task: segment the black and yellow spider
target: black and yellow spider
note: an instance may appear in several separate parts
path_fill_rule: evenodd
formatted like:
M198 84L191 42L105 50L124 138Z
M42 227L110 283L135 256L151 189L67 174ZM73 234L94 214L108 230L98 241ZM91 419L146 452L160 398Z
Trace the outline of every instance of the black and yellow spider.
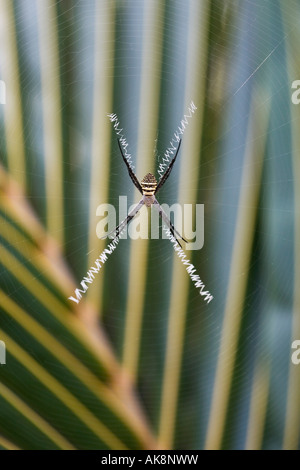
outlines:
M122 157L127 167L131 180L143 196L142 198L122 222L111 232L103 237L104 239L114 233L116 239L126 226L138 212L144 204L148 207L154 206L158 211L160 216L169 228L172 234L177 241L177 243L181 246L177 239L176 235L187 243L187 241L179 234L165 212L163 210L156 198L155 195L166 181L169 176L179 151L181 143L181 138L180 140L175 155L159 182L157 182L155 176L151 173L146 174L143 179L139 182L123 153L119 138L118 143Z

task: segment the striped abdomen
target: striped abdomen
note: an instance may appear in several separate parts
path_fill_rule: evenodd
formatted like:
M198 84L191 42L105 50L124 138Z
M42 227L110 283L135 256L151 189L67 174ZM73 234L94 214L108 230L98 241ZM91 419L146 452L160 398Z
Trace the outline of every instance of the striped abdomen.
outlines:
M154 175L150 173L146 174L148 175L145 175L141 182L141 186L143 191L143 195L147 196L151 196L154 195L156 187L157 187L157 183L156 179Z

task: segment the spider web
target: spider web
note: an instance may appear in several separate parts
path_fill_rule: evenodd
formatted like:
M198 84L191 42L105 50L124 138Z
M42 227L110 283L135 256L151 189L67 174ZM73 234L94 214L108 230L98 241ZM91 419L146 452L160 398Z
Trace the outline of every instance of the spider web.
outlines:
M184 154L180 155L169 179L160 194L159 202L177 202L179 183L194 189L199 202L205 204L205 247L193 255L193 262L217 299L204 309L199 307L201 300L191 285L187 303L186 348L183 359L180 403L188 403L178 417L177 442L187 447L202 447L204 443L220 341L234 236L246 139L245 133L252 115L250 106L253 89L264 90L262 102L256 104L256 112L271 106L271 115L266 135L251 136L250 143L265 137L266 148L254 242L257 253L252 256L249 268L250 280L244 300L246 317L243 321L243 340L247 346L241 348L242 360L238 361L234 370L236 384L231 404L236 411L231 415L226 439L228 447L244 447L254 364L250 355L260 347L262 355L271 357L275 370L271 383L271 404L268 413L268 426L273 425L275 430L264 444L268 447L280 448L283 431L291 321L286 298L292 295L293 237L292 232L293 188L294 178L291 160L291 148L283 148L293 123L289 109L290 85L287 70L297 59L288 55L285 49L297 27L297 3L280 8L279 2L259 2L247 0L243 2L212 2L209 12L209 40L207 52L207 67L195 79L206 82L206 90L199 176L193 176L187 181L180 179L185 170ZM67 236L64 248L66 257L79 281L87 269L91 145L93 130L93 93L95 1L85 1L58 8L58 21L61 46L62 79L63 155ZM20 60L20 76L24 106L24 137L28 163L29 198L42 221L46 221L45 164L43 157L43 126L39 69L38 28L35 1L18 2L15 14ZM159 401L171 288L173 249L168 240L150 240L144 310L142 366L148 367L150 385L144 380L140 385L140 391L153 427L157 426L156 416ZM124 129L133 159L144 158L136 155L140 114L153 111L139 108L144 30L141 19L146 3L134 0L116 10L114 57L108 67L115 84L114 109ZM181 118L185 102L186 66L189 25L189 9L183 0L166 3L164 15L157 20L164 22L164 45L161 70L154 70L154 75L161 73L158 136L153 145L153 155L158 165ZM121 356L126 299L130 240L122 240L105 268L106 290L113 277L114 289L120 293L113 298L110 291L105 297L106 326L116 350ZM126 170L115 145L110 165L110 202L117 205L119 194L128 195L130 203L134 203L134 194ZM17 283L5 281L5 269L1 268L2 282L9 295L30 308L26 294ZM256 330L256 323L264 324L263 314L271 315L273 311L269 336ZM1 142L4 142L4 112L0 108ZM270 302L267 295L270 283L277 292ZM183 140L191 138L192 127L187 127ZM196 45L194 63L199 61ZM283 29L283 9L287 30ZM5 147L2 143L1 153L5 155ZM281 218L276 218L274 205ZM104 115L113 110L102 109ZM194 103L202 110L203 103ZM194 414L202 424L195 423ZM242 417L238 424L237 413ZM181 442L179 436L186 433Z

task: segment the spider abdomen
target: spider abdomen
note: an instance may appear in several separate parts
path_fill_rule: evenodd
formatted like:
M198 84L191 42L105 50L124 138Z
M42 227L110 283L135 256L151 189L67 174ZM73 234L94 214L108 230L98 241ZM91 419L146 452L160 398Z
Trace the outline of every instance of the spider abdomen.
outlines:
M157 188L157 183L156 179L154 175L150 173L149 173L145 175L141 182L141 186L143 191L143 195L148 196L152 196L155 194L156 186Z

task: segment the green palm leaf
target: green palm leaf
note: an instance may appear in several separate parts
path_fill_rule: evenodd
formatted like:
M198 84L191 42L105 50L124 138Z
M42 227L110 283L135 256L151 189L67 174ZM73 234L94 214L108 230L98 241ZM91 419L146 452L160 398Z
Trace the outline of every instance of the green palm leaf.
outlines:
M1 33L0 78L6 84L6 104L0 104L0 340L6 344L6 364L0 365L0 449L203 449L263 449L276 448L299 449L300 422L299 371L291 361L291 342L300 338L299 305L299 168L298 107L291 102L291 82L300 78L297 57L299 6L297 2L220 1L81 1L77 2L0 0ZM186 253L214 298L208 305L200 296L168 240L121 240L78 304L69 299L108 242L97 238L98 206L106 202L118 207L120 194L128 196L128 206L138 200L119 152L116 133L107 115L116 112L139 180L149 171L155 173L191 102L197 107L184 126L181 151L166 185L159 193L159 203L205 204L205 247Z

